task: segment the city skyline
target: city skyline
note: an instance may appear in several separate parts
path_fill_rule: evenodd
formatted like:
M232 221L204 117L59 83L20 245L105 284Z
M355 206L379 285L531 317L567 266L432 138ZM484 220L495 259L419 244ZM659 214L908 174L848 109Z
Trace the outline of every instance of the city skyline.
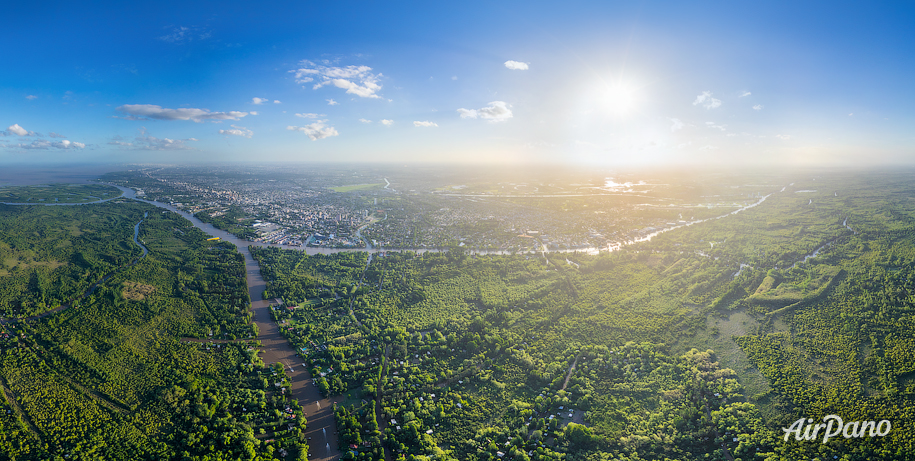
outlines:
M8 66L0 78L0 165L31 163L217 162L222 161L312 162L550 163L652 166L676 164L852 165L910 163L915 142L911 104L915 92L908 80L913 68L913 9L835 4L742 6L710 1L696 5L612 5L575 1L560 8L537 3L464 3L458 6L345 3L329 5L261 4L256 11L242 3L96 6L83 8L52 3L9 6L4 21Z

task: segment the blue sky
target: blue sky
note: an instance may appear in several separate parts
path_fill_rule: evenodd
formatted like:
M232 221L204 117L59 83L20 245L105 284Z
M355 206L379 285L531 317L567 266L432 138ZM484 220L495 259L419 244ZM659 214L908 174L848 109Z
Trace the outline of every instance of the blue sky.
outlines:
M315 3L301 2L206 2L82 4L39 2L6 5L0 29L6 49L0 83L0 163L270 161L322 161L622 164L850 164L911 162L915 157L915 27L915 7L825 2L604 2L402 2L352 1Z

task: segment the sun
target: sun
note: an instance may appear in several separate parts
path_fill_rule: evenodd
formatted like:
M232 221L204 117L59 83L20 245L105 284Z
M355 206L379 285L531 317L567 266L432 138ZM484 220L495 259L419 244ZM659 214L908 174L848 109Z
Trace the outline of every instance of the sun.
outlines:
M604 88L602 99L603 106L607 112L618 116L622 116L626 115L635 109L638 101L638 96L637 89L631 85L621 84L610 84Z

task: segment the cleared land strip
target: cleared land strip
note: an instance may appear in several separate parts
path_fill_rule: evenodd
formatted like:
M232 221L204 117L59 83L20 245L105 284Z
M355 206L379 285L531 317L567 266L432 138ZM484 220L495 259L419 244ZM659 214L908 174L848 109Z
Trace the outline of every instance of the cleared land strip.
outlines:
M186 343L202 343L225 344L249 343L253 346L258 347L258 342L250 339L238 339L234 340L216 339L205 339L189 337L182 337L179 341Z
M573 372L577 365L580 356L576 356L576 357L573 364L571 365L566 377L564 383L561 390L565 390L569 382Z

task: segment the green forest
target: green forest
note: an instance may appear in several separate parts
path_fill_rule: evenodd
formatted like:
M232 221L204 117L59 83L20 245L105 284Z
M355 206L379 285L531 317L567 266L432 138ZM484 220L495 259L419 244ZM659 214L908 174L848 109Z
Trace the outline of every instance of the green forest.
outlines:
M915 275L915 193L905 175L883 174L878 177L826 175L797 178L753 208L672 230L600 255L561 253L483 256L457 248L424 252L349 252L310 256L301 251L250 247L268 284L265 298L281 300L269 309L280 330L301 355L320 392L335 400L336 430L344 460L657 460L910 459L915 451L915 336L913 282ZM180 216L145 204L120 200L78 207L6 206L0 209L0 318L0 382L5 397L0 408L0 459L307 459L306 414L282 389L291 384L282 366L261 363L250 311L242 256L229 242L213 242ZM785 437L785 430L800 419L820 422L829 414L847 421L891 421L892 429L883 437L834 437L826 443Z
M230 243L206 241L207 236L176 214L152 206L128 201L71 207L11 206L0 210L0 237L6 270L0 276L3 308L0 347L0 377L4 398L0 414L0 459L126 459L236 460L273 459L285 453L287 459L307 459L307 443L301 434L306 420L300 406L279 390L289 382L282 368L266 366L257 356L256 332L250 324L243 258ZM150 250L146 257L132 236L138 222L138 241Z
M80 204L112 199L121 196L121 191L115 187L109 185L95 184L50 184L46 185L26 186L0 186L0 202L13 203Z
M268 295L285 301L272 312L285 335L306 358L322 393L347 396L336 411L345 459L398 459L634 460L665 459L906 459L914 450L915 383L912 278L915 272L915 205L906 177L885 175L878 182L834 175L800 180L741 213L681 228L612 253L592 256L571 253L519 256L469 255L457 248L445 252L317 255L288 250L251 248L268 282ZM848 421L890 420L893 429L885 437L833 438L829 442L784 440L784 430L801 417L819 421L833 413Z

